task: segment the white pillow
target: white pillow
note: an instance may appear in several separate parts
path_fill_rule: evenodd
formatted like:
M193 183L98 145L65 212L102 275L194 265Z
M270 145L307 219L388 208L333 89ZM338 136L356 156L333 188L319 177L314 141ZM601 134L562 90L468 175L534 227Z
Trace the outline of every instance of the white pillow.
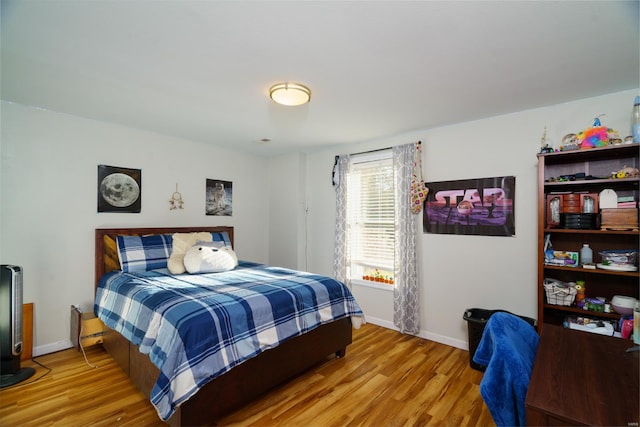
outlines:
M184 257L184 267L189 274L220 272L231 270L235 268L238 264L238 260L234 251L229 246L224 246L223 242L198 242L187 251Z
M169 259L167 263L167 267L172 274L181 274L185 273L184 256L188 249L199 241L206 242L212 242L212 234L209 232L194 232L192 233L174 233L172 236L172 251Z

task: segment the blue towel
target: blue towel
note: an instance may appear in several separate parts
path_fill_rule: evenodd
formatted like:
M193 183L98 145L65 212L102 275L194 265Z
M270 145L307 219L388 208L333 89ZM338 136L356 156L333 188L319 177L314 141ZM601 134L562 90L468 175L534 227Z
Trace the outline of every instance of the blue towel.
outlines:
M525 409L524 405L539 339L537 332L530 324L517 316L508 313L498 312L492 315L486 325L480 342L473 358L474 362L487 367L480 384L480 392L497 426L525 426Z

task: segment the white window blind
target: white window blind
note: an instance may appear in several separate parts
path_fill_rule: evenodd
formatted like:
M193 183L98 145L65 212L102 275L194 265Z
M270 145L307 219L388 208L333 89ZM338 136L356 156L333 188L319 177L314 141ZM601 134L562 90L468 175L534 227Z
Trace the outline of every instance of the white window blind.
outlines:
M359 279L372 273L376 272L387 277L393 277L394 265L394 239L395 235L394 214L394 189L393 162L390 150L356 157L352 160L348 177L348 199L347 203L351 257L350 274L352 279Z

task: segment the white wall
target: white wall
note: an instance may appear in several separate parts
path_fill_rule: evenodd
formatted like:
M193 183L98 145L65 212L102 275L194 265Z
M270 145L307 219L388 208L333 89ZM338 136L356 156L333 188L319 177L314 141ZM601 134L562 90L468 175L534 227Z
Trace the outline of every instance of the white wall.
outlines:
M332 261L335 196L329 180L335 154L350 153L409 143L419 140L423 142L425 181L455 180L512 175L516 177L515 215L516 233L515 237L466 236L429 234L420 234L421 336L461 348L467 348L467 324L462 317L466 308L500 308L533 318L537 318L536 275L537 222L536 218L537 160L542 133L546 125L548 141L557 147L565 133L575 133L592 125L593 118L603 113L602 123L619 131L622 137L630 134L632 103L638 91L632 90L589 99L440 128L422 130L398 136L311 154L308 158L308 193L310 210L308 220L309 270L319 273L332 274ZM392 326L392 292L355 286L353 290L370 322L386 326Z
M269 193L269 220L269 264L290 268L306 270L305 249L304 219L305 199L306 157L303 153L293 153L273 158L268 161L269 176L260 185L260 190Z
M35 304L34 354L42 354L69 346L70 304L80 304L85 311L92 310L94 287L94 229L103 227L235 225L235 248L240 258L263 262L268 261L268 191L256 191L256 185L264 182L267 175L267 163L262 159L208 145L68 115L2 102L1 107L2 131L0 187L0 263L21 265L24 269L24 301ZM140 214L122 213L97 213L97 164L142 169L142 210ZM207 178L233 181L233 216L205 216L205 183ZM168 202L175 190L176 182L185 202L183 210L170 211Z

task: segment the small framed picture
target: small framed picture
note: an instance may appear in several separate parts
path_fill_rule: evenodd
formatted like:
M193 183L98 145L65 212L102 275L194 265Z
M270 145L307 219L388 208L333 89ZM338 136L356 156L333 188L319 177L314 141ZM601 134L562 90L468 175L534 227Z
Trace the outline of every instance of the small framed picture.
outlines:
M232 207L233 189L232 182L220 180L206 179L206 215L225 216L232 216Z
M141 170L103 165L98 165L97 198L98 212L110 212L141 213Z

